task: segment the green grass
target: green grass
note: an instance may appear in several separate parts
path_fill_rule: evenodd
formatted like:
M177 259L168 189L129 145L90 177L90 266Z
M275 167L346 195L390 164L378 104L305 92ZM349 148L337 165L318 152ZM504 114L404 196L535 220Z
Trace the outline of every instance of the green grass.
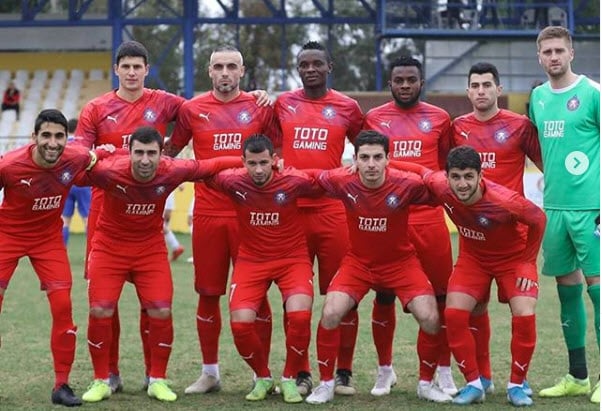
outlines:
M126 391L98 404L84 404L86 408L102 410L161 410L165 409L196 410L203 408L227 410L313 408L309 405L285 405L277 395L259 404L246 402L243 397L251 387L251 371L239 356L232 341L226 306L223 298L224 324L221 339L220 358L223 389L220 393L198 396L183 396L183 389L199 376L200 356L195 323L197 297L194 291L192 266L186 262L190 247L190 236L180 235L181 240L188 250L172 267L175 289L174 303L175 343L169 367L169 376L180 397L175 404L163 404L149 399L140 388L143 375L141 347L138 331L138 305L132 284L125 285L120 304L122 329L121 356L121 371ZM39 283L27 260L21 260L6 293L0 321L2 344L0 351L0 410L33 410L56 409L49 400L53 379L52 364L49 349L49 313L45 294L39 291ZM415 393L418 363L415 351L416 326L414 320L399 309L393 362L400 380L389 397L374 398L369 393L376 374L376 355L371 336L370 315L372 295L360 304L360 328L354 366L355 384L360 393L353 397L336 397L333 403L317 408L339 410L357 409L392 410L436 410L458 409L452 406L430 404L417 400ZM552 384L567 371L567 359L558 319L559 308L553 279L542 278L538 314L538 344L529 375L529 380L535 391ZM76 359L71 377L71 385L80 396L92 379L92 369L86 344L87 306L86 284L82 276L84 240L83 235L72 235L69 248L74 279L73 296L74 318L79 327ZM491 353L496 393L488 397L485 404L478 406L478 410L493 410L510 407L505 398L505 387L510 365L509 350L510 318L507 306L491 303L492 335ZM284 347L279 294L273 286L270 292L274 313L274 326L271 368L275 377L279 376L284 364ZM590 410L596 408L586 397L554 400L535 398L535 408L549 410ZM599 372L599 355L591 321L588 330L588 364L594 381ZM316 297L312 333L313 338L323 298ZM318 376L315 360L315 347L312 340L311 354L315 383ZM591 306L587 298L588 314L592 319ZM462 378L456 373L456 383L461 386Z

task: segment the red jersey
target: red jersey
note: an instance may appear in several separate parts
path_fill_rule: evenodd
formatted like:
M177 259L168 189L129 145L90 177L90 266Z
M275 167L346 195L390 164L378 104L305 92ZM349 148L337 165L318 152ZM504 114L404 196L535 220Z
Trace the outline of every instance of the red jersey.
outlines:
M209 180L208 184L222 191L232 199L238 217L240 242L237 259L243 259L248 261L257 262L271 261L283 258L298 258L308 259L308 254L305 233L301 223L296 203L297 198L301 196L317 196L323 193L313 178L297 170L285 169L282 173L274 172L272 179L263 187L256 186L245 168L222 171Z
M175 121L179 108L185 100L180 97L162 90L144 89L141 97L132 103L117 96L116 90L106 93L88 102L82 109L74 136L74 143L83 145L89 148L103 144L111 144L118 148L129 149L129 137L136 129L142 126L151 126L157 129L162 135L166 134L168 124ZM102 201L102 191L93 188L92 203L92 209L98 209Z
M440 170L445 168L446 159L451 145L451 122L449 114L444 110L436 106L424 102L420 102L411 108L404 109L399 107L394 100L371 110L366 114L362 128L375 130L387 136L390 143L389 151L391 160L400 160L416 163L433 170ZM411 208L410 224L428 224L439 219L443 219L443 211L438 207L416 206Z
M274 109L282 130L282 137L283 141L282 154L286 165L301 169L333 169L341 166L341 160L345 146L346 136L352 143L361 129L363 114L357 101L337 91L330 89L322 98L312 99L307 97L303 88L281 94L276 101ZM316 201L300 200L298 205L308 207L321 207L326 204L333 203L332 199L324 198Z
M350 253L367 266L372 266L376 264L387 264L401 261L415 253L414 248L408 239L408 217L410 204L424 204L429 202L428 190L420 177L415 174L387 168L384 184L375 189L366 187L361 181L358 173L350 175L347 169L339 168L334 170L325 171L320 174L318 182L328 194L343 201L346 210L351 248Z
M542 239L546 221L544 213L534 204L515 191L484 179L482 181L483 197L473 205L466 205L458 200L450 188L445 172L425 172L424 180L433 195L445 208L448 215L457 227L460 235L460 256L464 253L469 254L486 267L492 267L513 262L524 264L530 268L525 270L537 279L536 261ZM517 276L528 276L526 272L520 271ZM521 228L521 224L528 226L528 231Z
M184 181L196 181L207 177L225 168L236 166L240 164L240 158L234 157L204 161L174 159L167 157L161 157L156 176L149 182L140 182L134 179L131 172L131 161L129 155L116 155L98 163L86 176L87 183L103 190L105 194L96 228L98 232L113 239L117 239L124 244L131 242L137 244L154 239L163 242L163 212L167 196Z
M479 120L471 113L456 118L453 122L453 142L454 146L469 145L479 152L481 157L483 177L524 195L523 182L523 177L525 166L525 156L529 157L534 163L541 165L542 161L539 141L536 128L526 116L517 114L508 110L502 109L493 117L485 122Z
M269 137L277 148L281 145L280 132L273 113L273 108L269 106L261 107L257 106L255 97L248 93L241 92L239 96L233 100L225 103L215 98L212 92L207 92L184 103L180 111L172 137L170 141L173 146L181 149L192 139L194 153L196 159L208 159L220 156L240 156L242 152L242 142L251 135L260 133ZM208 187L203 183L196 183L195 188L195 212L200 212L204 215L215 216L234 216L235 212L232 203L226 195Z
M33 162L32 152L35 148L35 144L30 144L5 154L0 160L0 189L4 187L4 199L0 206L0 232L27 240L32 239L49 238L61 232L63 223L61 215L67 195L73 183L73 178L91 164L91 154L87 148L67 145L59 159L52 168L42 168Z

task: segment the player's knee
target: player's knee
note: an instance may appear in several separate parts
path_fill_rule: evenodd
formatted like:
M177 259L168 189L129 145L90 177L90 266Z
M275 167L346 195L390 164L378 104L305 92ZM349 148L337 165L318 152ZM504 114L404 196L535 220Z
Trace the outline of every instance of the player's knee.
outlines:
M320 322L322 326L327 329L333 329L337 327L340 323L342 318L347 312L344 312L338 307L334 304L325 304Z
M395 303L396 295L394 294L389 293L377 292L376 295L375 300L377 304L382 305L390 305Z
M112 306L111 308L98 306L91 306L89 310L89 314L91 317L100 318L105 318L112 317L114 312L114 308Z
M164 319L168 319L171 315L171 308L167 307L162 307L164 308L159 308L147 309L148 316L152 318Z
M488 303L484 302L480 302L475 306L471 313L471 315L476 315L474 316L482 315L486 313L488 308Z
M530 297L526 297L523 296L510 299L509 303L511 310L513 316L527 316L535 314L536 304L537 299Z

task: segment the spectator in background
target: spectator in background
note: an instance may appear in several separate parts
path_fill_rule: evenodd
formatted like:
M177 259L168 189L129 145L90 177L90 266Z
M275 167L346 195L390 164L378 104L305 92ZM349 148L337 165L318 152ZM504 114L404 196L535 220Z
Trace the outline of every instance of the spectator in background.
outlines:
M15 110L17 118L19 120L20 104L20 91L16 88L15 83L11 81L8 86L4 93L1 107L2 111L11 110Z
M66 200L62 215L63 225L63 241L66 246L68 244L70 231L70 226L76 205L79 214L82 219L85 229L87 226L87 221L90 207L91 197L91 188L88 186L77 186L73 185L70 190ZM73 141L73 133L74 133L78 123L78 119L70 119L67 124L68 137L68 141Z

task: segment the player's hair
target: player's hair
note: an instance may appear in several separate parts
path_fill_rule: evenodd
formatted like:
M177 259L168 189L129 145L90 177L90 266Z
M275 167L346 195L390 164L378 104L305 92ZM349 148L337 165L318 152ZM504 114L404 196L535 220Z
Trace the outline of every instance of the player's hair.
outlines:
M389 141L388 137L374 130L362 130L356 137L354 141L354 148L356 156L360 147L364 145L381 145L383 148L386 155L390 154L389 153Z
M122 43L117 50L116 54L115 63L118 65L121 59L125 57L142 57L145 65L148 64L148 52L144 45L139 42L131 40Z
M66 118L60 110L54 109L43 109L38 115L35 121L34 126L34 133L37 135L39 132L43 123L49 122L50 123L54 123L63 126L66 134L68 130L68 123Z
M244 59L240 50L237 48L231 45L226 44L222 44L213 49L210 58L209 63L210 65L214 54L220 52L232 52L239 53L241 57L241 65L244 65Z
M540 31L537 37L536 41L538 50L540 49L541 42L545 40L560 38L561 39L565 39L568 43L569 47L572 48L572 38L569 30L564 27L560 26L549 26Z
M75 131L77 127L78 123L78 119L74 118L70 119L69 118L67 125L67 129L68 133L73 134Z
M270 156L274 154L274 147L272 141L266 136L262 134L253 134L246 139L243 143L243 157L247 151L251 153L261 153L268 149Z
M325 54L326 60L329 63L333 62L332 61L332 57L327 49L320 43L316 41L308 41L303 45L301 49L297 55L297 57L299 56L301 52L309 50L316 50L321 51Z
M477 151L473 148L467 145L462 145L451 149L447 157L446 166L446 170L448 173L450 169L455 168L462 170L470 168L476 170L479 174L481 171L481 160Z
M390 64L390 73L397 67L403 67L412 66L417 68L420 74L420 79L423 79L423 68L422 63L418 60L410 56L401 56L396 59Z
M493 75L495 86L499 86L500 82L499 73L495 65L487 62L478 62L471 66L468 75L468 84L470 87L470 78L472 74L485 74L489 73Z
M164 139L162 135L153 127L148 126L144 126L138 128L131 134L129 144L130 152L134 141L138 141L143 144L149 144L155 142L159 143L158 144L161 151L164 145Z

